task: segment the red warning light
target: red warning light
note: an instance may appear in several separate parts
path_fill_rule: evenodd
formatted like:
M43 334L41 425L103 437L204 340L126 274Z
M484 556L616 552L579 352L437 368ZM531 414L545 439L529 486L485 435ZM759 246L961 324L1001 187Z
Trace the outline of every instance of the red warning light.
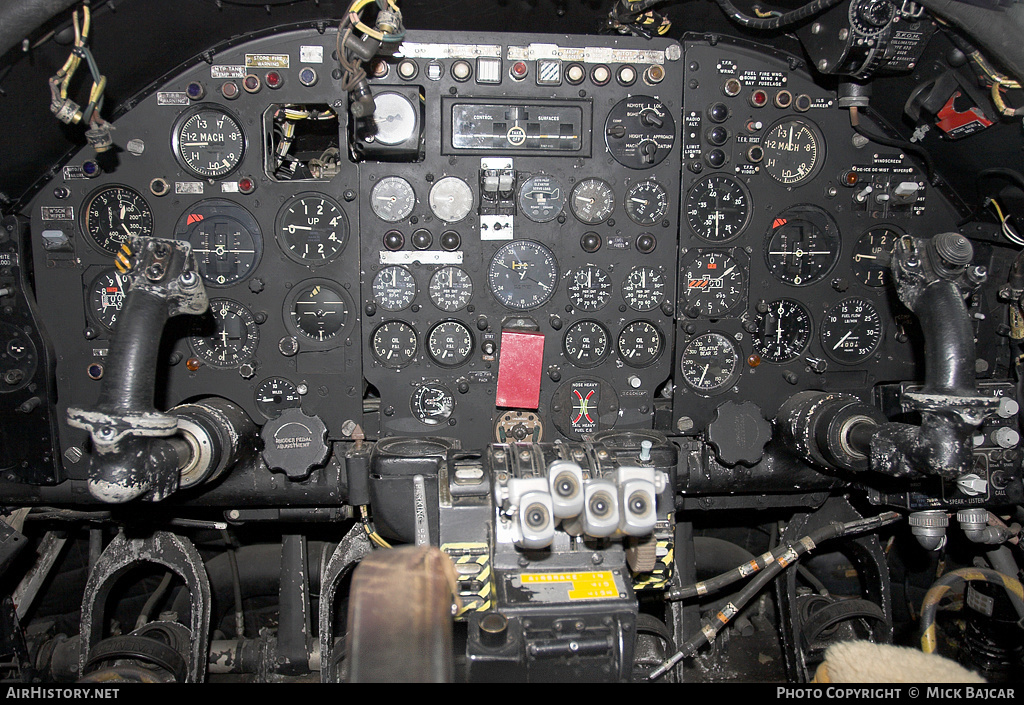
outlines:
M204 218L203 214L193 213L188 215L186 224L190 225L194 223L202 221Z

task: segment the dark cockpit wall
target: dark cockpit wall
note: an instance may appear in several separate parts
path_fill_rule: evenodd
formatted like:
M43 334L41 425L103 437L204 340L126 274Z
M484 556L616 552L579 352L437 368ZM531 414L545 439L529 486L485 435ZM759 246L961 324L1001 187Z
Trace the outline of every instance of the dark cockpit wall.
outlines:
M26 682L461 681L808 682L817 672L839 682L874 649L890 664L916 669L893 644L920 648L951 679L1014 680L1021 674L1019 375L1023 281L1016 215L1022 212L1020 5L851 0L736 8L728 0L681 2L244 1L92 2L86 51L73 48L86 20L81 4L62 0L0 9L0 209L0 501L10 513L1 528L7 678ZM946 585L965 595L961 613L935 614ZM77 75L62 94L60 68L77 53ZM91 121L93 71L106 77ZM350 8L366 23L338 28Z

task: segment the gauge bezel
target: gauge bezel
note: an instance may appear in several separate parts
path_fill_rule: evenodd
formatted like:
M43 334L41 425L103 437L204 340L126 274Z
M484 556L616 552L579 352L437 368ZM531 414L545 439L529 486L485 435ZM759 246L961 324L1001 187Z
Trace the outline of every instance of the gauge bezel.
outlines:
M784 302L791 304L803 311L807 320L806 337L801 346L788 357L781 359L774 359L766 354L759 342L761 338L758 332L762 326L757 326L752 336L752 347L754 352L764 361L774 364L784 365L799 359L808 349L814 337L814 319L808 306L793 298L781 297L768 303L768 311L774 305ZM763 314L758 314L755 320L755 325L762 316L767 315L767 311Z
M599 366L607 359L611 352L612 344L611 334L607 327L600 321L595 319L579 319L567 327L562 337L562 354L570 364L579 369L590 369ZM585 324L592 324L598 328L604 337L604 352L595 360L589 363L582 363L571 355L568 349L567 342L569 335L573 330Z
M103 267L93 276L89 278L85 294L85 299L87 320L95 324L103 331L111 333L115 330L115 326L108 326L96 312L94 308L93 296L96 291L97 285L101 279L117 272L116 268L110 267ZM122 306L118 310L118 315L123 308L124 300L128 293L122 289Z
M638 265L633 267L627 272L620 285L619 290L624 303L631 310L641 313L647 313L657 310L666 300L668 284L668 275L662 268L654 266L644 265ZM634 294L627 295L627 286L634 274L643 270L648 270L653 272L661 278L660 292L656 302L652 305L645 307L640 307Z
M417 197L415 189L407 179L397 175L391 174L377 180L370 189L368 194L370 211L380 220L389 223L398 223L403 221L410 217L415 210L417 202ZM404 183L409 189L411 193L410 207L397 217L384 217L375 205L375 196L382 185L389 182Z
M875 302L864 296L853 296L836 301L827 307L823 313L818 332L818 340L827 356L837 363L850 366L860 365L874 356L880 347L885 336L885 326L879 308ZM874 312L878 328L877 337L873 342L870 349L854 358L844 357L836 354L834 347L826 344L826 333L830 328L829 317L832 311L845 304L856 301L863 302Z
M872 291L884 290L892 284L891 274L889 267L877 268L884 275L880 284L871 284L860 275L864 272L858 271L858 263L856 259L859 255L860 244L866 237L879 230L887 230L894 234L893 249L898 240L906 234L905 230L895 225L888 223L878 223L864 230L853 244L849 257L849 266L854 279L863 286Z
M565 278L567 296L572 306L580 311L593 312L603 309L611 299L614 287L610 273L603 268L591 263L584 263L583 265L567 272ZM581 298L574 291L574 286L577 282L577 275L589 269L595 270L604 275L607 286L588 289L605 295L596 306L588 305L581 305ZM580 287L575 287L578 291Z
M736 341L727 334L717 330L710 330L692 336L685 344L680 354L679 368L683 380L692 392L700 396L707 397L717 396L730 390L740 378L742 371L742 353ZM715 336L727 343L735 357L735 363L725 380L710 388L699 387L690 379L685 370L685 365L687 358L687 353L695 342L703 338Z
M470 273L464 268L457 265L443 265L431 273L427 286L427 292L433 306L439 310L449 314L464 310L471 302L474 294L476 290L474 281ZM461 272L469 282L469 292L463 304L455 308L446 308L439 305L437 299L434 295L434 280L441 272L449 268L457 270Z
M546 223L556 219L564 210L565 200L566 202L565 188L561 181L556 176L542 173L534 173L521 185L517 198L517 202L520 210L525 217L531 221L537 223ZM557 184L561 195L558 200L558 206L549 217L543 218L537 218L530 214L529 210L523 203L524 194L527 193L527 187L533 183L536 179L549 179Z
M623 207L625 212L632 222L642 226L651 226L656 224L663 220L668 212L669 206L669 196L667 188L656 179L652 177L644 179L638 180L629 185L623 196ZM630 197L636 190L648 185L654 186L660 194L661 203L660 201L661 208L657 211L657 215L652 220L650 217L641 219L636 217L633 211L628 204L630 203Z
M203 361L206 365L218 369L234 369L254 358L258 349L260 336L259 327L255 320L255 316L249 308L237 300L224 297L210 298L209 305L211 316L215 306L223 304L231 307L238 311L242 311L246 315L239 315L247 324L248 337L245 345L240 348L244 351L251 348L251 350L247 356L236 356L233 362L228 363L220 362L205 353L199 346L197 341L209 337L195 333L189 334L188 345L194 356ZM201 324L202 318L193 324L192 329L194 330Z
M191 175L201 179L214 181L223 179L239 169L249 149L248 138L242 122L236 114L222 105L215 103L199 103L188 108L179 115L172 126L171 139L171 151L179 166ZM224 171L213 174L204 174L191 166L181 153L180 131L185 124L193 117L204 111L214 111L224 114L234 122L241 134L241 152L230 167Z
M420 350L420 338L419 333L415 326L407 321L400 319L389 319L383 321L374 328L369 337L368 342L369 349L372 356L375 361L382 366L389 369L401 369L416 361L418 355ZM383 328L390 324L396 324L404 326L411 330L414 338L414 347L412 355L407 358L404 362L397 363L383 359L379 354L376 343L376 336Z
M698 238L717 245L730 242L741 236L746 230L752 219L754 209L750 190L742 180L730 174L722 173L715 173L704 177L693 183L688 190L684 201L682 210L688 227ZM714 180L725 180L738 187L746 201L744 220L735 233L725 238L716 239L699 230L694 224L689 213L691 202L696 196L698 189L706 187L707 183Z
M560 269L558 261L552 249L546 245L537 241L525 239L507 242L496 249L489 260L487 267L487 276L488 288L493 298L500 304L509 310L518 311L534 310L548 303L557 291L560 277ZM524 306L513 305L507 299L503 299L495 289L494 274L495 263L504 252L517 246L524 246L546 253L546 258L550 260L552 277L549 291L541 298Z
M273 415L268 412L259 398L260 391L266 384L277 381L283 382L291 386L297 396L302 396L298 394L298 386L290 380L284 377L278 376L273 376L265 379L257 384L253 392L253 402L258 412L263 416L269 420L277 419L283 411L292 408L301 408L301 397L295 406L283 406L277 415Z
M733 303L720 311L709 314L699 310L697 312L698 317L705 319L714 320L731 317L730 314L739 313L743 309L748 298L749 282L749 257L743 248L727 248L723 249L709 248L696 248L684 253L679 274L679 287L682 292L681 299L685 305L683 309L688 311L692 308L688 279L686 275L689 268L702 258L708 255L720 255L723 259L727 258L733 261L740 273L740 290L739 295Z
M452 392L446 385L439 382L426 382L416 386L411 395L409 400L410 410L414 418L419 422L427 426L437 426L446 425L455 412L456 402L455 396ZM450 408L444 416L434 419L428 420L421 415L417 410L416 403L418 396L422 394L428 388L435 389L443 393L450 401Z
M609 219L614 212L616 204L615 192L611 185L605 180L597 177L586 177L578 181L571 190L569 196L569 204L570 210L575 218L583 224L593 226L603 223ZM575 204L575 199L578 191L582 189L585 185L592 183L602 187L606 195L607 211L602 210L598 212L598 217L584 218L580 213Z
M666 337L664 332L656 322L646 319L633 319L625 323L619 331L615 338L615 351L619 359L626 365L635 369L642 369L655 365L664 353L666 348ZM622 354L621 341L623 336L628 328L638 324L645 324L651 327L658 335L658 349L654 356L647 361L637 364L631 361Z
M307 191L291 195L281 206L275 218L274 228L274 238L283 254L293 261L306 266L317 267L330 263L342 254L348 244L351 229L347 215L339 203L334 199L322 193L313 191ZM330 256L323 258L313 258L305 257L299 254L286 244L288 237L282 234L284 220L289 208L300 202L311 198L315 198L327 203L337 209L341 216L341 227L343 231L339 244Z
M90 228L89 212L94 201L105 192L121 189L132 193L144 205L148 214L149 224L147 232L140 233L144 236L150 236L155 230L155 217L151 206L142 194L136 189L120 183L109 183L100 186L90 192L84 200L80 215L80 227L86 238L94 248L105 255L116 255L120 249L120 244L112 250L105 247L98 241Z
M372 299L375 305L382 309L391 313L402 311L410 307L416 299L419 291L415 276L411 270L405 266L392 264L382 267L375 273L370 285ZM377 287L378 281L384 272L392 269L397 270L402 270L407 274L412 287L412 292L405 303L397 307L386 306L378 296ZM407 293L408 289L404 287L395 290L401 293L403 292Z
M437 322L430 326L424 336L423 342L423 346L430 361L439 366L448 369L452 369L460 367L470 362L476 349L476 339L471 328L465 322L458 319L447 318ZM432 347L431 339L436 330L441 327L449 324L453 324L462 328L466 333L469 339L469 349L465 355L461 360L454 362L446 362L441 360L436 356Z
M445 224L449 225L463 221L473 212L473 208L476 202L476 198L472 188L468 182L458 176L448 175L435 181L432 185L428 194L428 204L432 214L440 221ZM439 188L446 183L455 185L456 188L460 189L464 187L469 196L469 201L464 213L453 219L446 219L439 211L439 209L434 200ZM458 215L458 212L451 214Z
M282 307L282 315L287 331L299 341L300 350L321 351L330 350L346 344L359 318L359 312L348 290L337 281L320 277L316 277L303 280L294 284L285 298ZM300 296L314 286L326 287L340 295L348 309L348 314L344 323L337 333L325 340L317 340L298 327L294 320L294 307Z
M785 187L794 188L812 182L817 175L822 170L827 154L827 145L822 131L818 125L807 117L795 115L786 115L769 126L764 130L761 145L764 155L761 164L762 170L772 181ZM796 178L786 179L773 173L773 169L769 167L770 152L766 142L773 130L780 126L790 122L799 123L807 127L816 143L815 160L809 171L800 175Z
M799 203L788 207L774 216L764 239L763 251L765 264L770 275L777 281L788 286L802 288L821 282L831 273L843 256L842 235L835 218L828 212L819 206L808 203ZM825 267L810 275L808 279L797 282L788 280L776 272L778 264L772 262L771 245L778 232L784 227L788 226L795 217L809 222L817 228L821 236L826 239L830 248L830 260ZM811 215L821 218L825 227L811 219ZM784 259L789 254L780 256ZM785 222L779 223L785 217Z
M264 251L264 236L259 222L247 208L232 200L221 198L210 198L198 201L185 210L176 223L174 231L175 239L188 242L195 253L196 245L192 241L194 231L203 222L212 217L225 217L233 219L245 227L253 242L254 251L251 263L242 275L230 281L222 283L209 279L206 274L206 266L201 260L201 256L196 254L197 269L206 286L221 289L231 287L249 279L259 267ZM190 216L204 209L212 209L210 213L205 213L202 220L195 223L188 223Z

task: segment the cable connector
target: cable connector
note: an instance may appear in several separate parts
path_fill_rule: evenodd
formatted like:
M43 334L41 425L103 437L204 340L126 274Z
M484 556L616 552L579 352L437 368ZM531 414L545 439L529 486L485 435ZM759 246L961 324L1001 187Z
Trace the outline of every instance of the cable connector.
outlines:
M51 101L50 109L57 119L66 124L76 124L80 122L82 118L82 113L79 105L70 99L62 99L56 98Z
M115 128L112 124L108 123L99 124L93 122L93 127L85 132L87 140L97 153L102 153L108 151L113 145L113 141L111 133Z

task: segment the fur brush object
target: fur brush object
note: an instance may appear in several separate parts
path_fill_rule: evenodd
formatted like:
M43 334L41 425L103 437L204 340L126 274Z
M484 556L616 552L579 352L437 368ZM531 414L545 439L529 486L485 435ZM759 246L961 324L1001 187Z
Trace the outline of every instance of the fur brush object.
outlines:
M814 680L818 683L986 683L982 677L951 660L936 654L927 654L912 648L873 643L865 641L853 641L834 644L827 649L824 662L818 667Z

